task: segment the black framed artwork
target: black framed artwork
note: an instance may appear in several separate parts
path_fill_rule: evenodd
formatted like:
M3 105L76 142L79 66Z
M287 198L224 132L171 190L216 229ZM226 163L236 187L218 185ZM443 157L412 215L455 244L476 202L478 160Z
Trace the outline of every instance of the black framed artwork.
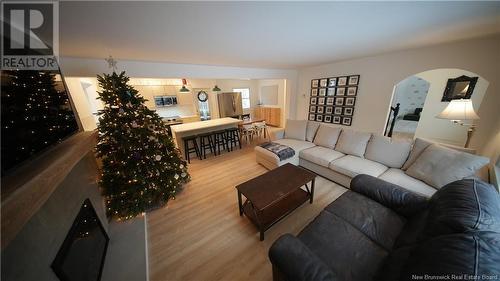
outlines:
M322 79L321 78L319 84L320 86L321 87L327 87L328 83L328 79L326 78Z
M448 79L446 87L441 101L446 102L456 99L470 99L474 90L476 84L478 80L478 77L470 77L463 75L452 79Z
M330 79L329 77L328 83L328 87L333 87L337 86L337 78L335 77L331 77Z
M356 98L354 97L347 97L345 100L345 105L348 106L354 106L355 104Z
M344 96L345 94L346 88L337 88L336 93L337 96Z
M327 97L326 100L326 105L334 105L334 100L336 100L332 97Z
M356 100L359 85L360 75L346 75L342 76L325 78L312 79L311 83L309 115L308 120L322 122L338 124L346 126L351 126Z
M361 76L357 75L351 75L353 76L349 76L348 83L348 85L358 85L359 81L359 77Z
M350 126L352 122L352 118L350 117L342 117L342 125Z

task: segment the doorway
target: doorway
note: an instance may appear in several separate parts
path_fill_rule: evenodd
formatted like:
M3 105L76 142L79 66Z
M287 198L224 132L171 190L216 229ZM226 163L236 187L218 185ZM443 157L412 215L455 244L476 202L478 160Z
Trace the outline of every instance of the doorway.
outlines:
M429 82L417 76L411 76L398 83L395 87L391 108L391 113L388 120L385 135L393 138L394 139L413 139L416 131L430 86Z

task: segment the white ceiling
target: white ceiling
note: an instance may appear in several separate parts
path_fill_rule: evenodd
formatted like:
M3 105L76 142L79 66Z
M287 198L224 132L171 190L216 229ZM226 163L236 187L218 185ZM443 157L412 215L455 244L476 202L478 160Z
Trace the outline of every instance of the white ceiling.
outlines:
M112 55L116 58L123 59L180 63L281 68L296 68L352 58L482 36L500 32L500 2L237 2L60 2L60 47L62 56L102 58Z

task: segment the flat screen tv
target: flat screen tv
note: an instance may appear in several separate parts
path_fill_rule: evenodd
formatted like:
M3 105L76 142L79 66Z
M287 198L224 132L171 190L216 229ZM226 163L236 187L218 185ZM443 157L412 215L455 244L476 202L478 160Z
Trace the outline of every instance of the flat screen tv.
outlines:
M68 93L59 72L23 70L15 71L1 70L1 171L2 177L12 171L24 162L34 157L53 145L58 143L79 130L75 115L70 102Z

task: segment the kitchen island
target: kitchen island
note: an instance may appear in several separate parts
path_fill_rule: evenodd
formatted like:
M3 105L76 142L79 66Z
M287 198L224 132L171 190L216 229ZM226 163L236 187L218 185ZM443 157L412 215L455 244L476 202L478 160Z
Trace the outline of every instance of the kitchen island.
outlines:
M210 120L194 122L176 125L171 126L171 130L174 141L177 147L181 150L182 156L184 156L184 144L181 138L188 136L196 135L209 132L214 132L219 130L223 130L229 128L237 128L241 120L233 118L228 117L224 118Z

